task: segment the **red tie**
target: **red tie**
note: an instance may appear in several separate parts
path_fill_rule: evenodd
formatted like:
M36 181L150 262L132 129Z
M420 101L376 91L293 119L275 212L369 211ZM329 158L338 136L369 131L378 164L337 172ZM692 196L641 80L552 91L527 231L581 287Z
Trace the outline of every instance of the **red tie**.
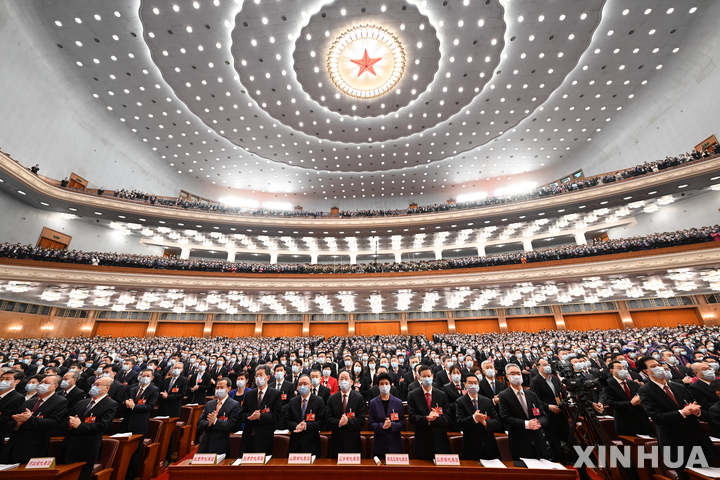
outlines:
M672 399L675 404L679 406L679 404L676 398L671 390L667 384L663 387L663 389L668 396Z
M43 403L43 399L38 399L32 410L32 413L35 413L41 405Z
M346 413L347 409L347 396L345 393L343 396L342 407L343 414L344 413Z
M625 381L623 381L622 384L622 386L625 392L629 399L632 399L632 395Z
M431 404L431 394L426 392L425 394L427 406L429 411L433 410L432 409Z

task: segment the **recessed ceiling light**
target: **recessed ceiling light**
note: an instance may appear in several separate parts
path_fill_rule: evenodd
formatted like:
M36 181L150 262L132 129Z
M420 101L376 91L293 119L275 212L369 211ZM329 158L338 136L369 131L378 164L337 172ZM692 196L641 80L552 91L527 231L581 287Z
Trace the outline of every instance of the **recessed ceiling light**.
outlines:
M40 202L41 205L45 206L49 206L49 204L45 202Z
M95 215L102 215L102 213L100 212L94 212Z
M688 184L683 184L681 185L680 185L676 188L681 189L688 187Z
M27 194L23 191L19 190L17 190L18 193L22 195L26 195Z
M72 207L67 208L71 211L77 211L77 209Z

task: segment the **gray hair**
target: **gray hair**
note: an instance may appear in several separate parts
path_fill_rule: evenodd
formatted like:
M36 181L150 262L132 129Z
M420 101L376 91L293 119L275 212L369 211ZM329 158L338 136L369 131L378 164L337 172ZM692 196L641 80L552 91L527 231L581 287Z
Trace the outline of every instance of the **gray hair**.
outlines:
M261 364L261 365L256 366L255 371L256 375L259 371L261 371L265 372L266 376L271 376L271 370L269 366L265 364Z
M485 366L486 365L488 364L494 367L494 362L490 360L486 360L482 362L480 366L483 371Z
M505 374L507 375L511 367L515 367L519 369L520 369L520 366L515 363L508 363L505 367Z

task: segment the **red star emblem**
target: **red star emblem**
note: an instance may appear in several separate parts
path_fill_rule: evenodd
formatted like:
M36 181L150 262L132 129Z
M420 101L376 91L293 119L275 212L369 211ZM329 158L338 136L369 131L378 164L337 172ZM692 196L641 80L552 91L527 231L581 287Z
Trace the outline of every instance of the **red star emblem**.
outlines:
M382 57L378 58L370 58L368 54L367 49L365 49L363 57L361 59L355 60L351 59L350 61L358 65L360 67L357 77L361 76L366 70L376 76L376 74L373 65L383 59Z

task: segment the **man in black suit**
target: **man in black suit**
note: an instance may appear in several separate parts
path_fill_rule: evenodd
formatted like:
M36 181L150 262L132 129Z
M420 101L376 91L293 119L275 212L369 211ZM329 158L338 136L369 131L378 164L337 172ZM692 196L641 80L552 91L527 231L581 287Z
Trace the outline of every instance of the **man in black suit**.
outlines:
M197 453L204 453L227 454L230 448L230 435L235 429L240 410L240 404L228 396L232 383L228 376L217 380L215 390L216 398L205 405L198 424L198 431L202 433Z
M163 386L160 392L160 403L158 411L159 416L179 417L181 413L182 401L186 393L188 380L180 374L184 369L182 362L176 362L170 371L170 376L163 380Z
M562 450L561 442L567 442L569 436L568 423L566 418L560 407L563 397L562 386L558 378L552 374L552 369L548 361L541 358L536 363L539 374L530 381L530 390L537 395L544 408L548 418L548 427L544 430L546 438L550 446L553 457L558 461L563 462L567 461Z
M508 431L510 452L514 460L522 458L549 459L551 458L543 431L548 425L548 420L539 398L532 391L523 389L522 384L523 380L521 370L517 365L511 363L506 366L505 371L506 376L512 386L500 393L500 416Z
M502 382L497 380L496 376L497 374L494 362L490 360L486 360L481 363L481 367L484 377L479 381L480 394L491 400L499 417L499 394L508 387L504 382Z
M311 379L306 375L302 375L298 380L298 395L291 400L288 406L286 418L286 428L291 431L289 453L310 453L316 456L320 456L320 432L325 423L326 412L325 403L321 398L310 393Z
M110 388L108 395L116 401L120 406L124 403L126 395L126 389L124 385L116 380L116 377L120 367L114 364L107 364L102 369L101 377L104 376L113 379L114 381ZM92 386L98 378L91 376L88 380L88 385Z
M15 389L23 378L23 373L18 371L7 371L0 374L0 441L0 459L2 456L2 451L4 444L4 439L12 434L12 430L7 427L13 421L12 417L18 410L24 401L24 396L16 391Z
M602 393L600 402L611 407L614 414L615 431L617 435L630 435L635 436L639 434L648 435L654 435L648 416L641 404L641 400L638 392L641 387L638 383L629 378L629 371L618 361L612 361L610 365L610 377Z
M80 480L90 480L92 476L92 471L95 463L100 459L101 455L103 434L112 422L119 405L107 395L114 380L107 377L102 377L97 380L90 390L90 398L79 401L72 412L67 424L67 432L61 448L60 458L62 463L85 462L79 477Z
M293 384L285 379L285 367L281 364L277 364L274 369L274 377L270 380L269 387L278 390L281 395L281 411L276 423L276 429L281 430L285 429L284 423L287 406L290 400L295 394L295 388Z
M407 410L408 417L415 428L414 454L416 459L433 460L435 454L450 454L451 450L447 434L447 428L450 422L450 412L447 411L448 407L447 397L440 389L433 386L433 375L430 367L423 365L418 368L422 388L415 389L408 393Z
M352 390L352 382L349 372L342 370L338 378L339 391L331 395L327 403L326 414L326 423L324 428L332 431L330 443L330 458L337 458L338 453L358 453L362 452L360 432L365 423L366 411L366 403L364 397L358 392ZM389 379L389 375L380 373L377 379L384 378Z
M682 459L680 468L676 469L679 478L684 479L688 478L684 468L691 456L692 448L696 446L700 446L709 465L713 466L717 454L709 437L700 424L699 418L702 414L702 410L687 389L677 383L665 381L665 370L656 359L649 357L641 357L636 363L637 368L644 372L650 380L638 391L641 400L641 404L654 423L657 431L659 447L664 451L667 447L670 452L670 461L677 462Z
M84 391L77 387L77 381L79 380L80 376L79 372L69 371L64 375L57 393L61 396L65 397L68 402L68 410L73 411L75 406L78 402L86 397L86 395Z
M450 382L451 378L451 374L450 371L453 366L452 360L449 356L443 355L441 358L442 364L444 368L440 369L434 376L435 378L435 382L441 387Z
M715 378L715 370L707 363L702 361L691 364L690 368L698 380L688 385L688 389L698 403L702 408L703 412L707 412L714 404L718 402L718 397L710 386L710 384Z
M37 388L37 394L22 404L6 427L13 432L2 453L0 463L27 463L30 458L47 456L51 436L67 418L67 399L54 393L62 380L58 375L44 377Z
M123 416L122 431L145 435L149 429L149 424L150 416L159 399L159 388L152 383L155 371L149 368L140 372L138 378L138 384L130 389L128 397L123 406ZM138 467L140 465L142 449L142 443L141 441L130 460L127 472L127 480L133 480Z
M661 351L662 361L668 365L672 374L672 382L682 383L687 386L692 383L692 373L689 368L679 364L679 361L672 351L668 350Z
M466 460L493 459L500 458L500 453L493 433L503 431L504 425L497 415L491 400L479 394L479 378L474 374L468 374L465 379L465 386L467 393L456 400L455 405L455 415L457 423L463 434L462 450L461 459Z
M127 392L132 387L138 383L138 372L135 371L134 368L136 364L134 360L128 358L123 361L123 364L120 370L117 374L115 378L119 383L123 384Z
M330 389L321 384L322 373L318 370L312 370L309 375L311 382L311 394L315 395L321 398L326 405L330 395Z
M207 396L213 396L216 383L221 379L228 376L229 371L225 365L225 356L219 356L209 370L210 378L211 376L210 386L207 391Z
M239 423L245 425L242 437L240 454L247 453L264 453L268 455L272 455L274 439L274 432L276 428L277 420L281 413L282 404L280 391L268 387L271 371L269 366L262 364L255 367L255 378L256 388L246 392L239 417Z

